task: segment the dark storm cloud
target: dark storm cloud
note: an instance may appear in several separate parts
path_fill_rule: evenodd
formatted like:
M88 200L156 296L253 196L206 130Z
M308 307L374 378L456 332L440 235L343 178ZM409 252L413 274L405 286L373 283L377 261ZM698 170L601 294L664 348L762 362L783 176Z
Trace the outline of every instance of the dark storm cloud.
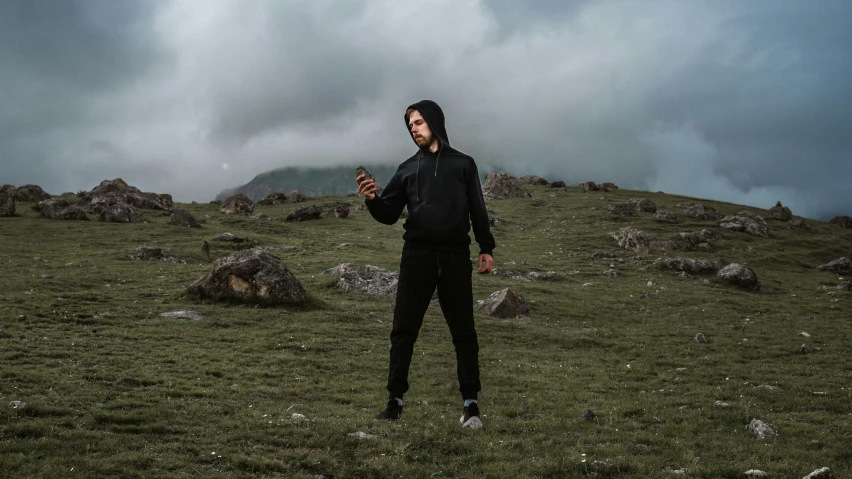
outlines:
M428 97L443 105L453 145L475 156L482 169L501 168L520 174L532 173L568 181L614 181L623 187L666 191L767 207L781 200L799 214L823 217L848 212L852 191L845 183L852 175L852 143L845 127L852 122L852 60L846 50L852 39L846 20L852 16L849 2L655 2L577 1L510 2L506 0L410 2L171 0L157 2L57 1L0 3L0 154L5 182L42 182L51 190L89 188L103 179L121 176L144 189L173 193L178 200L206 199L269 168L366 162L396 164L413 152L401 120L405 105Z

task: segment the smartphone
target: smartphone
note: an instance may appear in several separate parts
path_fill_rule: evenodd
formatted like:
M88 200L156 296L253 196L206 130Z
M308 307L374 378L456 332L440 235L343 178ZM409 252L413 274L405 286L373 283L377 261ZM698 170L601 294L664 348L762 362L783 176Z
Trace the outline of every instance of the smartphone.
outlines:
M362 176L362 175L367 179L371 179L375 181L375 177L364 167L363 166L359 166L356 170L356 178Z

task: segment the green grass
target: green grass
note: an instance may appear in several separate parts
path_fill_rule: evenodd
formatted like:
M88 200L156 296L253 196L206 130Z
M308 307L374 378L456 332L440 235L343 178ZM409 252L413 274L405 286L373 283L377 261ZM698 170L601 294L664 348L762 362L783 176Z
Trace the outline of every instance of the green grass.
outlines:
M529 188L547 204L536 208L531 199L491 200L488 205L504 222L494 228L496 266L521 271L558 271L557 282L520 283L494 276L474 276L474 296L479 299L509 285L531 302L532 323L476 315L481 349L483 431L462 430L452 342L437 305L430 307L415 352L403 421L389 425L371 419L386 403L385 384L393 299L340 292L322 271L343 261L398 269L402 226L382 226L361 210L347 218L290 224L282 221L295 205L255 208L273 218L272 222L222 215L214 205L183 205L204 224L200 230L167 226L168 213L144 210L147 225L42 220L25 204L18 204L18 217L0 219L0 327L10 335L0 339L0 477L404 477L671 478L671 470L685 469L685 477L734 478L755 467L774 477L802 477L820 466L830 466L840 478L852 475L852 349L848 340L851 295L830 287L841 280L814 267L852 252L852 231L810 220L814 231L791 230L776 220L769 240L730 231L710 252L682 251L666 255L715 256L749 264L774 294L751 294L711 281L683 280L664 270L645 269L664 254L641 256L617 248L608 233L630 223L662 238L679 240L677 233L714 225L683 217L678 225L655 223L648 215L626 220L605 213L608 205L642 195L679 214L675 204L689 198L634 191L580 194L577 187L552 200L549 187ZM227 231L247 237L280 256L310 294L306 304L296 307L259 307L197 300L184 287L211 269L201 250L202 241ZM133 261L126 256L139 245L154 245L188 260L187 264ZM757 440L745 429L752 417L767 421L780 435L774 440ZM159 313L191 308L207 315L198 321L162 318ZM229 255L234 247L210 241L214 258ZM724 214L739 212L742 206L706 201ZM593 409L598 417L589 423L579 419L582 410ZM600 276L612 263L622 275L614 278ZM617 257L590 261L589 255L600 250ZM348 435L359 430L378 437L362 441ZM804 341L820 349L810 355L799 352ZM13 399L28 403L22 410L5 407ZM701 331L711 342L699 345L692 338ZM759 384L775 384L780 390L756 389ZM714 407L716 400L730 402L730 408ZM294 412L306 415L308 420L290 420Z

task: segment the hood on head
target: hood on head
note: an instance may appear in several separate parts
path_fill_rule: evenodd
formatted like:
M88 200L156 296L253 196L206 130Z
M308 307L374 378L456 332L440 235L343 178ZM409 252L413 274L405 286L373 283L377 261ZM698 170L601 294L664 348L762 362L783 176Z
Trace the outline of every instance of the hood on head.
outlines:
M432 132L444 146L450 146L445 126L445 119L444 114L440 106L435 102L431 100L423 100L409 106L406 110L410 109L414 109L420 112ZM408 124L409 118L407 113L405 116L405 126L410 135L410 130L408 130Z

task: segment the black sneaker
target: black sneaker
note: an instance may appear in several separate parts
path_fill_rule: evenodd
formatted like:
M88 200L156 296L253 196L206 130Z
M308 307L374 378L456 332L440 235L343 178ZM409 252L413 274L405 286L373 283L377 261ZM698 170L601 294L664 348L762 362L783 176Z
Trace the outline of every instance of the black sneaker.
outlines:
M482 424L480 416L480 412L477 403L472 403L471 405L463 408L463 414L460 419L460 423L465 427L471 427L477 429L482 428Z
M402 415L403 407L399 404L395 398L391 398L388 403L384 411L383 411L374 417L378 420L386 420L391 421L400 419Z

